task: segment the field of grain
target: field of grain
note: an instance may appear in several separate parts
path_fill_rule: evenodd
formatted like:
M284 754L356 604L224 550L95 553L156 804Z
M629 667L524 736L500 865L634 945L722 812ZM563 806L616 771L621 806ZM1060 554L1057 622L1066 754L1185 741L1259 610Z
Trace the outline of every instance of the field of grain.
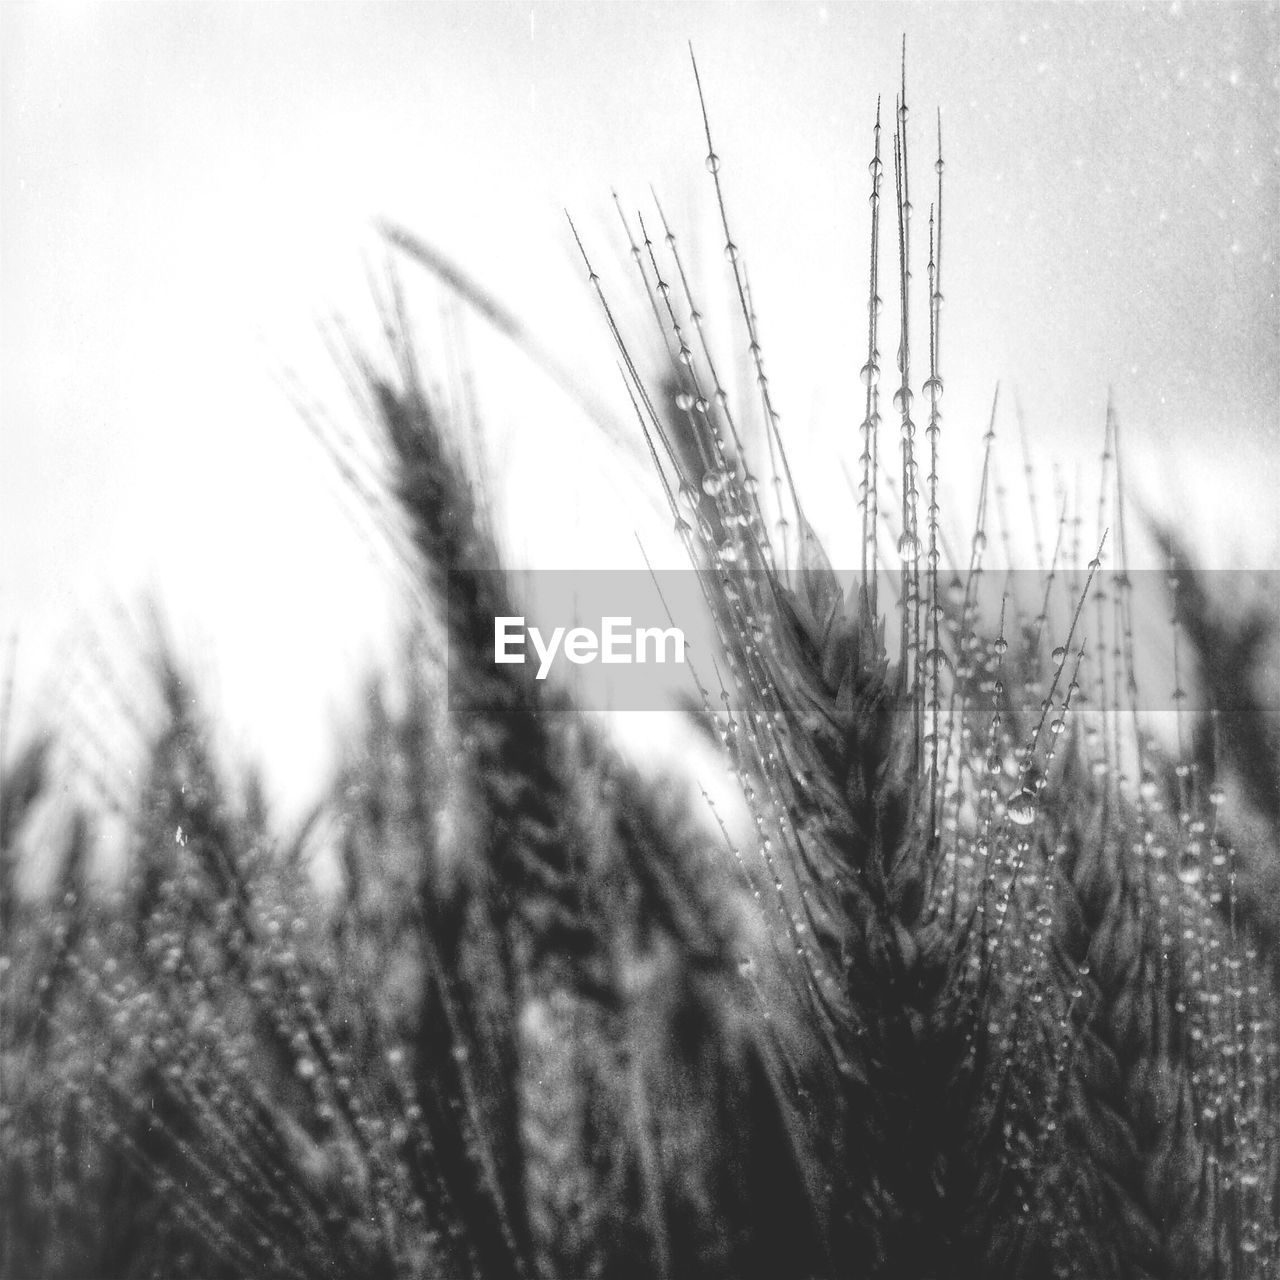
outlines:
M33 1280L759 1278L1262 1278L1280 1268L1280 741L1273 575L1230 572L1196 540L1197 522L1153 503L1120 394L1100 386L1088 472L1041 455L1035 424L1053 409L1033 388L991 381L977 414L968 385L986 363L948 328L973 269L949 219L953 142L945 106L896 38L849 159L858 205L843 211L858 268L840 287L857 345L826 363L842 433L834 444L782 409L797 397L774 372L771 335L796 320L765 309L749 232L762 182L720 134L725 48L679 48L702 214L683 219L658 193L603 195L600 218L571 209L560 235L606 354L598 368L411 221L379 216L369 323L324 326L334 393L280 377L311 455L393 606L392 638L352 686L326 768L292 809L272 794L272 764L239 754L163 600L114 607L115 637L41 714L21 714L24 649L9 645L0 728L0 1275ZM495 622L519 617L550 631L625 608L689 637L666 682L593 684L583 663L496 662ZM590 433L548 435L534 464L494 427L521 386L485 358L495 340ZM530 556L538 521L567 532L559 559ZM300 575L324 595L324 566L299 553ZM640 543L640 568L600 548Z

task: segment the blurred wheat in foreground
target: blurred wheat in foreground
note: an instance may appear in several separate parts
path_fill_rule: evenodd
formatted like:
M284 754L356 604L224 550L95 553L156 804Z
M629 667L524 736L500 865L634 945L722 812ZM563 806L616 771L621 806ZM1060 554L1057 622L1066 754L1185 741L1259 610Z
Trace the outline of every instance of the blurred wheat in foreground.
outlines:
M863 420L856 502L861 564L851 591L830 565L793 484L709 124L708 159L758 404L739 404L705 335L676 238L659 210L623 221L637 281L657 327L640 350L586 258L673 521L696 569L721 651L700 665L690 719L717 740L739 781L747 823L734 825L630 767L559 686L492 660L493 618L521 611L456 428L421 374L397 292L384 302L388 350L354 363L382 475L343 471L399 549L431 611L344 745L345 769L309 828L274 832L254 789L227 781L173 649L156 643L146 776L126 794L99 760L100 789L128 819L128 874L108 889L88 875L102 814L89 807L37 824L59 743L45 738L7 752L0 805L3 973L2 1267L5 1277L513 1277L902 1277L1235 1277L1275 1275L1280 1247L1280 1061L1276 1058L1278 727L1255 678L1268 620L1224 615L1174 540L1166 535L1178 748L1153 741L1138 710L1117 420L1110 413L1095 510L1061 506L1035 599L1007 591L996 616L980 610L990 480L958 558L945 545L937 466L941 395L942 150L930 140L929 216L912 215L905 89L888 126L873 129L866 363L848 397ZM58 861L48 898L15 896L24 858ZM322 827L341 874L323 892L307 867ZM670 357L657 377L642 372L655 337Z

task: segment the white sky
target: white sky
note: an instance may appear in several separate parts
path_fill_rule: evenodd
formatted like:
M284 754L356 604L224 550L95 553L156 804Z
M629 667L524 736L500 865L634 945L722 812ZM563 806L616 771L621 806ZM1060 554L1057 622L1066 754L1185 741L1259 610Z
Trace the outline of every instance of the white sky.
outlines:
M1108 384L1115 385L1135 485L1149 506L1176 515L1211 561L1276 567L1280 431L1277 234L1280 223L1280 24L1277 5L991 4L0 4L0 636L19 634L18 704L32 716L61 684L84 626L150 588L166 606L231 716L289 794L327 758L330 720L386 625L382 579L341 513L328 470L271 375L287 365L341 416L346 404L316 336L316 319L337 313L368 325L365 256L379 253L369 222L387 214L434 242L513 308L590 386L620 402L612 355L583 286L561 210L568 205L616 281L627 279L608 201L613 186L633 209L655 182L720 290L724 287L686 41L698 51L734 222L753 280L773 383L802 475L837 524L850 503L832 458L856 456L866 251L866 164L877 92L892 98L904 31L918 159L935 105L942 109L948 167L944 341L946 475L968 495L994 381L1019 388L1040 458L1093 467ZM631 530L644 514L573 410L471 322L474 369L513 516L511 540L521 559L540 564L639 564ZM921 239L928 197L916 196Z

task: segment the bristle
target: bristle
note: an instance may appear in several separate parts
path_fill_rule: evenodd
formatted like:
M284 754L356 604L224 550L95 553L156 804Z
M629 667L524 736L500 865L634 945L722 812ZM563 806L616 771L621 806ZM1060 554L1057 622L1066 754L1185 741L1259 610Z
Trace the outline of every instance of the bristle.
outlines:
M381 234L393 245L436 276L470 305L498 331L507 337L556 383L611 440L626 452L633 451L632 437L616 419L611 409L592 394L550 348L540 340L504 306L454 263L433 247L403 228L384 221L378 225Z
M879 577L877 529L878 522L877 487L879 475L878 452L880 356L878 340L879 318L882 302L879 293L879 243L880 187L883 166L880 157L880 102L877 98L873 156L870 165L871 186L870 203L871 210L867 334L867 359L861 370L861 378L866 388L864 417L861 425L863 443L862 450L863 477L859 494L862 513L861 569L864 589L869 585L869 608L874 616L879 608L877 588Z
M730 266L741 315L747 328L749 360L754 373L761 404L764 428L773 438L786 486L787 497L798 524L803 528L805 524L798 492L782 442L780 431L780 417L774 405L752 308L747 296L744 266L740 249L731 234L721 175L721 163L713 143L709 116L695 57L691 47L690 56L698 96L707 148L706 163L713 182L724 240L724 254Z

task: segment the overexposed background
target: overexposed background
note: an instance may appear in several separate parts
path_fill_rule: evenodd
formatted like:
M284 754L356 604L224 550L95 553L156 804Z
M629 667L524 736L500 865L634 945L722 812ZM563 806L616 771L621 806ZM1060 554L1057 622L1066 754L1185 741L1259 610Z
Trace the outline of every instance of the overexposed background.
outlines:
M1277 230L1280 226L1280 9L1274 4L602 4L548 2L392 4L0 4L0 639L17 635L16 725L58 709L86 662L83 637L148 591L161 601L242 743L263 757L286 804L315 786L329 755L330 724L388 634L385 574L343 513L341 487L278 384L286 370L341 416L346 406L316 327L335 314L369 329L367 267L385 257L371 223L388 215L437 244L518 315L583 383L624 411L613 358L563 219L568 206L620 293L627 279L609 191L635 209L656 183L714 293L726 287L687 43L697 50L737 237L750 268L774 389L802 476L836 528L853 508L833 461L857 457L865 337L866 171L877 93L892 101L904 33L917 163L917 246L923 246L933 111L941 109L947 162L944 473L964 522L979 467L978 446L996 380L1019 390L1048 497L1052 458L1069 482L1095 468L1108 385L1123 417L1131 482L1148 506L1176 517L1209 564L1278 567L1274 494L1280 478ZM535 564L638 565L634 529L656 546L664 530L578 410L472 316L461 318L516 559ZM1006 416L1007 473L1016 502L1020 457ZM425 290L418 302L431 333L444 296Z

